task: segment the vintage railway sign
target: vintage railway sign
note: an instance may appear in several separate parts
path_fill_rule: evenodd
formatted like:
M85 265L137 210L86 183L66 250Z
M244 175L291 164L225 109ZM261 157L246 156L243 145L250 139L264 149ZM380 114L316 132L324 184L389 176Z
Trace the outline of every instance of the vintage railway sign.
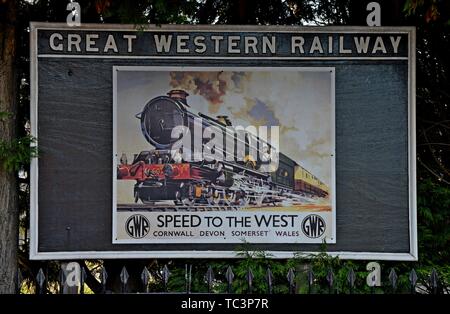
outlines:
M288 257L298 252L317 252L325 241L330 254L348 258L412 260L417 258L415 197L414 52L415 33L413 28L321 27L150 26L140 29L125 25L84 25L70 28L62 24L31 23L32 132L39 140L40 158L32 161L31 226L31 259L175 257L233 257L241 250L266 250L276 257Z
M114 243L254 243L335 243L334 134L334 69L329 67L304 68L290 67L203 67L113 66L114 144L114 200Z

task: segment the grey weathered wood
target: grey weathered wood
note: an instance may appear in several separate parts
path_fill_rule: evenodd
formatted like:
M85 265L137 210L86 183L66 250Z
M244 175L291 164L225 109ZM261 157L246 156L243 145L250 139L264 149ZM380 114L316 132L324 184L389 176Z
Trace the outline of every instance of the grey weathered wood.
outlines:
M40 161L39 215L40 219L39 247L40 251L79 250L128 250L130 246L111 243L112 214L110 200L112 196L111 140L112 136L111 123L111 66L117 62L104 61L100 63L82 60L74 61L40 60L43 74L40 80L40 147L42 151ZM407 123L407 109L405 95L406 84L401 81L404 76L395 65L384 64L378 65L355 65L337 66L336 91L337 157L337 233L339 240L337 244L328 246L329 251L409 252L409 233L407 177L407 136L405 127ZM279 250L319 250L319 245L272 244L268 245L252 245L252 247ZM186 250L188 246L181 244L150 244L146 245L133 245L132 250ZM194 244L191 248L206 250L214 249L235 250L235 244ZM388 82L379 74L386 71L393 80ZM75 90L70 87L70 82L80 84ZM383 121L384 128L378 131L379 121ZM61 214L54 215L52 208L57 208ZM70 78L66 73L70 68L74 72ZM134 64L131 62L119 62L123 64ZM378 98L372 98L374 92ZM364 102L360 99L371 99Z

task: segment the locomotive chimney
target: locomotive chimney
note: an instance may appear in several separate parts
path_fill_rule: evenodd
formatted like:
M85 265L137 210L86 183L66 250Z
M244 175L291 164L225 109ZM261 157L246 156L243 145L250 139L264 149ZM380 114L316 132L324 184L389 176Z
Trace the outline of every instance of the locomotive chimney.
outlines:
M187 96L189 96L189 95L186 91L182 90L172 90L167 93L167 94L169 97L175 100L177 100L181 102L185 105L188 106L187 103Z

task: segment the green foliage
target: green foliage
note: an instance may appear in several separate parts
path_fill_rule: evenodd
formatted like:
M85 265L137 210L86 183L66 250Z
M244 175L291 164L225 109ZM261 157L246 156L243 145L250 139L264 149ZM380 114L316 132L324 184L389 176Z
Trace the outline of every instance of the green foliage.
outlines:
M183 24L192 22L192 17L197 9L199 4L198 2L193 0L179 1L151 0L145 0L143 1L105 1L109 4L101 8L97 8L97 12L102 16L103 20L109 23L112 22L116 22L132 24L144 26L150 24L159 24L166 23Z
M433 268L440 274L441 291L447 289L450 282L450 186L436 181L430 178L426 178L418 184L418 218L418 228L419 262L415 265L418 274L421 274L423 279L424 274L429 274ZM428 280L421 280L422 289L431 292Z
M449 226L450 222L450 187L436 183L430 179L426 179L418 185L418 217L419 223L418 227L419 239L419 251L421 263L425 265L450 265L450 230Z
M404 6L403 11L404 11L406 15L410 15L415 14L418 7L422 7L423 6L425 1L423 0L406 0Z
M442 292L447 289L449 276L449 267L438 267L432 266L422 267L417 264L389 262L379 262L381 266L381 287L372 288L367 285L366 280L370 272L366 268L368 261L356 261L342 260L337 257L332 257L323 250L320 254L300 255L290 259L274 259L264 251L241 251L237 253L239 259L225 261L221 260L193 260L169 262L169 266L171 273L168 284L168 292L186 292L186 269L192 268L191 292L196 293L208 291L205 275L209 266L213 268L214 278L212 289L213 293L227 293L227 282L225 274L228 266L232 267L234 277L232 288L232 293L243 294L250 293L247 278L250 269L253 275L252 293L258 293L263 294L268 293L267 272L269 268L273 275L272 294L284 294L289 293L289 284L287 278L288 271L292 268L295 273L296 293L303 294L364 294L411 293L411 287L409 279L410 272L414 266L417 272L418 280L416 291L420 293L429 293ZM152 282L150 290L154 292L164 291L161 266L156 271L158 275L158 279ZM440 285L438 291L434 291L430 286L429 276L434 268L439 273ZM398 276L397 284L394 289L389 279L389 274L393 268ZM349 286L348 275L351 269L355 275L355 282L353 287ZM312 270L314 280L311 286L308 282L308 274ZM333 275L333 286L329 285L328 276L331 271Z
M12 117L14 115L10 112L8 112L0 111L0 121L4 121Z
M241 259L236 261L233 270L235 277L233 285L233 291L236 293L247 293L249 289L247 279L250 269L253 277L252 293L267 293L268 290L267 277L268 270L269 268L273 276L273 293L287 293L289 288L286 283L286 275L291 267L295 267L295 264L293 260L274 260L270 254L262 251L242 251L237 254Z
M403 8L403 12L408 16L417 15L423 17L426 23L435 22L442 18L444 23L449 24L450 20L448 14L448 0L406 0Z
M36 143L36 139L31 136L27 135L22 137L14 139L10 141L0 141L0 165L4 170L9 171L17 171L21 169L24 165L29 165L31 158L37 157L38 153L36 146L30 146Z
M191 292L207 292L206 274L208 267L212 267L214 274L214 281L212 287L212 293L223 293L227 292L226 270L230 265L234 274L232 288L233 293L244 294L249 293L248 274L250 269L253 275L252 293L268 293L267 272L269 268L273 276L272 293L279 294L289 293L289 286L287 275L290 269L294 269L297 294L361 294L412 293L409 277L411 271L414 267L418 275L417 293L427 293L444 292L447 288L450 277L450 269L447 264L441 266L433 264L425 266L420 263L379 262L381 269L381 286L374 288L369 287L366 282L370 271L366 269L368 261L353 261L340 259L327 254L327 246L323 245L319 254L296 254L293 258L280 260L263 251L252 251L246 243L236 253L239 259L227 260L187 260L167 261L171 272L168 285L168 292L186 292L186 271L192 266L192 273ZM438 272L440 285L438 291L432 291L429 278L433 268ZM163 292L163 286L160 266L157 267L158 279L151 284L151 291ZM394 289L389 279L389 275L392 269L396 272L398 279ZM354 287L349 285L348 275L351 269L355 273ZM308 274L312 270L314 280L311 286L308 282ZM333 284L331 287L327 278L332 271L333 276Z
M372 288L367 285L366 280L370 272L366 268L368 261L359 261L343 260L336 256L330 256L327 252L326 246L323 246L321 252L317 254L299 255L296 257L299 267L296 268L299 270L297 277L299 285L298 293L304 294L308 293L317 294L364 294L373 293L377 294L393 292L389 282L383 282L381 287ZM401 285L400 282L396 292L403 291L408 291L408 274L403 274ZM385 263L380 263L382 274L382 278L388 278L391 267ZM355 277L354 286L350 285L348 275L351 270L353 270ZM312 271L314 280L311 286L308 282L308 273ZM333 283L330 287L329 276L331 275L333 279ZM410 270L404 269L404 273Z

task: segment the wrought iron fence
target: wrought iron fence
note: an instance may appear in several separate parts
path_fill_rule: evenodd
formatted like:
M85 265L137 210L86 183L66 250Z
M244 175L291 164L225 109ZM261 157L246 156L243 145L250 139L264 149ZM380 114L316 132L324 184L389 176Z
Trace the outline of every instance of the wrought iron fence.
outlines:
M22 288L25 283L34 285L34 289L30 289L26 293L46 294L51 293L67 293L67 287L72 287L72 293L86 294L86 280L88 273L94 277L102 288L100 293L183 293L187 294L196 293L236 293L232 285L236 278L231 266L221 270L221 280L216 280L213 266L208 266L206 272L202 277L205 289L200 291L192 291L192 265L186 264L184 270L184 287L183 291L170 291L169 286L172 274L167 265L158 270L160 291L149 291L150 283L155 281L147 267L144 267L139 277L134 279L139 281L141 288L133 292L129 289L130 275L127 268L123 266L118 277L120 281L120 288L113 291L107 289L108 272L106 268L102 266L93 273L84 267L80 267L75 273L70 274L72 282L68 281L68 276L61 264L57 280L50 281L43 268L39 268L33 279L23 279L20 270L18 274L19 293L24 293ZM438 273L434 268L429 274L419 276L413 268L407 274L409 289L406 293L429 293L433 294L448 293L448 285L440 277ZM336 294L343 293L347 294L362 293L356 292L357 284L357 276L353 268L347 269L345 280L346 291L339 291L336 284L337 279L333 269L329 268L325 277L326 287L321 287L321 293ZM286 293L293 294L299 293L298 285L299 281L298 270L289 268L282 283L277 282L286 286ZM399 277L395 269L391 268L387 279L381 293L404 293L406 291L398 292ZM309 267L306 271L303 284L308 288L303 293L311 294L316 293L315 286L320 285L313 270ZM264 293L270 294L274 293L275 279L272 270L269 266L265 271L264 281L265 289ZM255 277L252 268L248 268L244 278L246 285L245 293L250 294L254 293ZM375 278L369 278L365 284L369 286L369 293L379 293L381 288L377 286ZM219 292L215 287L219 281L225 288ZM427 286L425 290L423 285Z

